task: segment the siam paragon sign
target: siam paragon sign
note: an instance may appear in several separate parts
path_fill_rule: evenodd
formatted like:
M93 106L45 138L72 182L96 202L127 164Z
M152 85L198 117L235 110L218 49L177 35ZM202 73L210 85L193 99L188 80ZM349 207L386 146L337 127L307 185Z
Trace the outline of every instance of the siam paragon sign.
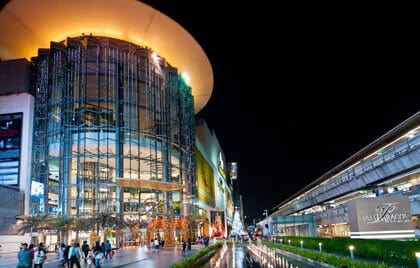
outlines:
M368 238L396 238L411 237L415 234L412 225L412 219L410 209L409 196L394 196L392 197L361 198L349 201L348 205L349 211L349 220L351 237Z
M380 222L392 223L411 222L411 217L410 213L399 211L400 203L398 202L386 202L382 203L375 207L373 214L360 215L360 221L368 224L372 224Z

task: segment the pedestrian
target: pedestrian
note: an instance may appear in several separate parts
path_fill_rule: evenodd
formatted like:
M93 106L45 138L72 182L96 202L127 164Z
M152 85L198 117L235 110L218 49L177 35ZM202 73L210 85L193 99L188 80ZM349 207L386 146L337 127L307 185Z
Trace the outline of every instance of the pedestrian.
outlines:
M28 249L31 253L31 260L35 259L34 258L34 250L35 252L34 244L32 243L30 244L29 245Z
M65 266L69 267L70 265L70 263L68 257L69 252L70 248L70 246L69 245L65 246L65 247L63 251L63 255L64 259L62 265Z
M182 239L182 256L185 256L186 248L187 247L185 239Z
M82 249L81 247L83 254L84 262L86 265L88 256L90 250L89 246L86 240L84 240L82 245Z
M81 268L80 264L80 260L83 254L80 248L80 244L73 241L72 240L72 245L70 248L67 256L70 263L70 267L73 268L73 267L75 263L78 268Z
M157 236L154 241L155 248L156 252L160 253L159 252L159 242L157 238Z
M47 257L46 254L41 246L38 246L34 252L34 268L42 268L44 262Z
M101 267L100 262L104 255L102 248L99 241L96 241L94 247L92 249L92 253L94 257L95 263L95 268L99 268Z
M187 252L191 252L191 240L189 237L187 240Z
M65 253L66 247L64 243L61 243L61 244L58 250L59 257L59 261L62 267L66 263L65 258L66 260Z
M111 259L112 257L110 255L111 249L111 245L108 239L105 244L105 259L109 259L108 258L109 255Z
M22 249L19 251L17 256L18 258L18 263L16 267L19 268L31 268L32 266L32 262L31 253L28 248L28 244L26 243L22 243L21 246Z

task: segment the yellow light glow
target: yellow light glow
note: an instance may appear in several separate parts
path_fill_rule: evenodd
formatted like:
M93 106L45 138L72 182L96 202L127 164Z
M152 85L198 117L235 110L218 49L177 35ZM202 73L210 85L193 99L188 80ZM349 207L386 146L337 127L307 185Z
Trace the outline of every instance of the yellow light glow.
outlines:
M49 48L51 41L58 42L62 41L69 37L81 36L82 34L109 37L119 39L149 47L170 64L181 71L188 70L194 101L194 110L197 114L207 103L211 95L213 87L213 72L210 62L202 48L192 36L176 22L162 13L143 3L136 0L95 1L83 0L45 0L41 1L25 0L12 0L2 8L0 15L0 59L5 60L23 58L29 59L37 54L38 48Z
M349 248L350 250L354 250L354 246L352 245L350 245Z
M183 72L181 75L184 80L188 85L190 81L190 78L187 73Z

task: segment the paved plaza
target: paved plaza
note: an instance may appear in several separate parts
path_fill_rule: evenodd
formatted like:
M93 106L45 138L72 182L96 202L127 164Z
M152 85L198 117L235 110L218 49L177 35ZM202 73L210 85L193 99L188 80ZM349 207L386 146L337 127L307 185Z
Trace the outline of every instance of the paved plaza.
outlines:
M178 262L182 259L181 246L174 247L166 248L160 250L159 253L152 252L146 247L127 247L117 251L112 259L103 259L100 266L104 268L113 267L134 267L133 264L137 267L147 267L166 268L170 266L170 264ZM7 254L2 254L0 258L0 267L16 267L17 261L17 253L9 253ZM48 257L43 267L45 268L54 267L59 267L59 258L57 253L48 253ZM186 254L187 257L190 256L199 249L197 245L192 245L192 252ZM86 267L82 260L82 267Z

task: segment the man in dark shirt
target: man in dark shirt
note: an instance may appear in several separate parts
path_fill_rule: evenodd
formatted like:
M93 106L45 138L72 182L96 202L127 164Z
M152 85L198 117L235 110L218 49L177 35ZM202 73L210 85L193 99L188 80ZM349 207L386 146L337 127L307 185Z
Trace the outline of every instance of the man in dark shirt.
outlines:
M84 259L84 263L87 263L87 260L88 254L90 250L89 246L86 240L84 240L83 243L82 248L81 248L84 255L83 257Z

